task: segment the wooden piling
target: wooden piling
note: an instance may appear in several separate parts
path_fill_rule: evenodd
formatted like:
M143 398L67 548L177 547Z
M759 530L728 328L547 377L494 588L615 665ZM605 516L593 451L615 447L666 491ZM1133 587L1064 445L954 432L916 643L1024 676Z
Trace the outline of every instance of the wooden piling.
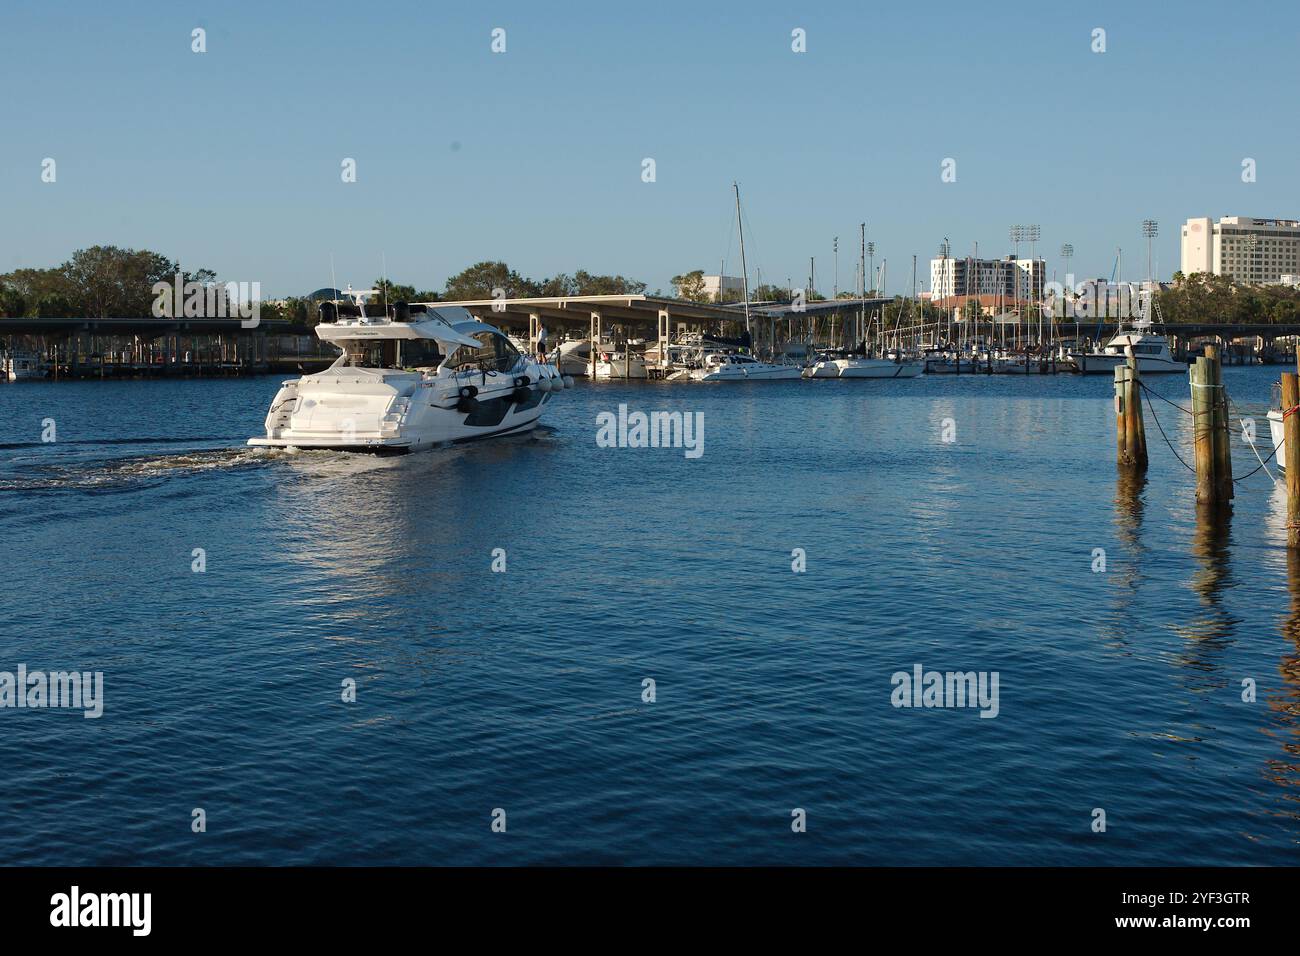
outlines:
M1211 346L1206 350L1211 369L1213 387L1210 391L1215 464L1215 473L1217 489L1217 499L1221 502L1231 501L1235 495L1232 477L1231 448L1226 390L1223 384L1222 370L1218 346Z
M1217 486L1214 475L1213 433L1210 400L1212 377L1209 361L1201 356L1190 368L1190 385L1193 420L1193 445L1196 480L1196 499L1199 504L1212 504L1217 502Z
M1282 402L1284 417L1284 460L1282 464L1284 468L1287 492L1287 539L1289 548L1300 548L1300 415L1294 410L1300 402L1300 376L1293 372L1281 373Z
M1148 465L1147 450L1142 412L1140 374L1136 357L1130 345L1126 349L1127 361L1125 387L1126 394L1125 407L1125 418L1126 442L1134 467L1144 471Z
M1123 469L1128 468L1130 464L1127 448L1127 437L1125 403L1126 394L1126 367L1117 364L1113 369L1114 377L1114 401L1116 421L1117 466Z

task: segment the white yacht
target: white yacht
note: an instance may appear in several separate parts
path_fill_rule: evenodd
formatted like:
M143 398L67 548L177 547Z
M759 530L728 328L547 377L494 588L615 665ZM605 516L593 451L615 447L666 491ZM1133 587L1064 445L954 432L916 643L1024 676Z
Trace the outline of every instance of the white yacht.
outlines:
M736 353L706 354L701 367L690 371L691 380L703 382L724 381L751 381L794 380L802 378L802 369L798 366L777 364L759 361L752 356Z
M925 361L907 359L901 356L894 358L871 358L853 355L840 356L824 355L802 372L806 378L850 378L875 379L914 378L925 372Z
M1075 371L1085 374L1112 374L1115 367L1126 362L1126 346L1132 346L1140 373L1187 373L1188 367L1187 363L1176 361L1172 356L1167 337L1156 329L1149 316L1145 315L1133 322L1132 328L1128 330L1120 328L1103 349L1095 349L1089 352L1073 351L1068 352L1068 359Z
M505 334L457 309L439 310L435 304L397 304L392 311L361 301L370 292L355 293L356 304L322 303L316 334L324 341L337 344L344 352L327 370L284 382L272 403L265 422L266 436L248 440L250 446L397 453L423 450L442 444L532 430L552 395L573 383L550 364L544 365L521 353Z

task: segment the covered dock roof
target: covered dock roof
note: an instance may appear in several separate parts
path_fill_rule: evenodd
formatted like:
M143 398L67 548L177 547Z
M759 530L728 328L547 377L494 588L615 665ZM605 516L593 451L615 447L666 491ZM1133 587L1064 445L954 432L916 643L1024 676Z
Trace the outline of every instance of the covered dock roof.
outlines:
M506 298L423 303L432 308L460 307L491 324L509 323L530 324L530 319L539 319L543 325L549 322L587 323L597 314L603 322L656 324L665 313L671 319L691 319L702 322L744 320L742 307L694 302L680 299L634 294L613 295L584 295L553 297Z

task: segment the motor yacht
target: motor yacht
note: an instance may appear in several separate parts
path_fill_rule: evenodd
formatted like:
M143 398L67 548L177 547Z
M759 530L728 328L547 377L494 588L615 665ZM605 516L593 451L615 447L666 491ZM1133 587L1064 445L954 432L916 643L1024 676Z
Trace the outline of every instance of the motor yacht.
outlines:
M322 302L316 335L342 349L342 355L326 370L283 382L267 413L264 437L250 438L249 446L396 453L419 451L447 443L529 431L535 427L547 402L573 382L551 364L541 364L518 350L504 333L471 317L466 310L400 302L390 309L362 301L370 293L359 292L354 303Z
M1188 365L1173 358L1166 336L1151 319L1153 310L1159 318L1159 307L1152 292L1143 292L1142 316L1134 321L1131 329L1126 330L1121 326L1104 348L1090 351L1069 351L1068 359L1074 370L1083 374L1112 374L1115 367L1126 362L1126 348L1132 347L1140 373L1187 373Z

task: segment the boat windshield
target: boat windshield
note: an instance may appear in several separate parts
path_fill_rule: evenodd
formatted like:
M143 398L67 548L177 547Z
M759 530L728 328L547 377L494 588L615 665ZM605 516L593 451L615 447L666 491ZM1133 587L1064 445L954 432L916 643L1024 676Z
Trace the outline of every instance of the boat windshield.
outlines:
M448 363L449 367L460 369L474 369L490 372L507 372L514 368L521 357L519 350L511 343L507 337L495 331L482 331L471 336L481 343L477 349L463 347L456 352Z

